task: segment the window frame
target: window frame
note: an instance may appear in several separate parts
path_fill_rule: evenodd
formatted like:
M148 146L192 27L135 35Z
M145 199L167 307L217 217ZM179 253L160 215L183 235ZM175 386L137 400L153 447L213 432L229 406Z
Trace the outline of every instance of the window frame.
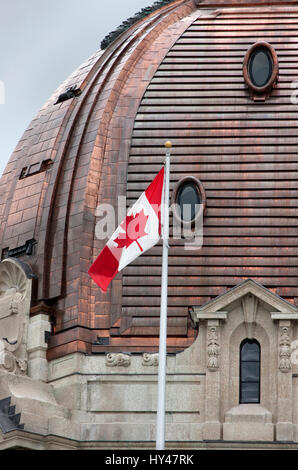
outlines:
M274 48L268 43L264 41L258 41L250 47L246 53L243 63L243 73L244 79L250 91L252 98L257 100L261 98L265 99L270 93L272 89L276 84L278 80L279 68L278 58ZM272 70L271 77L264 86L260 87L256 86L252 81L250 77L250 73L249 69L252 56L256 51L258 49L266 49L272 59Z
M173 215L177 221L185 226L190 228L194 226L196 221L201 215L203 209L203 215L206 215L206 196L204 188L201 182L196 178L192 176L187 176L178 181L178 182L173 189L172 194L171 201L171 205L173 208ZM199 195L201 207L193 219L189 221L183 220L180 216L179 212L177 210L176 205L178 205L177 199L180 192L182 188L185 184L190 184L190 183L196 186Z

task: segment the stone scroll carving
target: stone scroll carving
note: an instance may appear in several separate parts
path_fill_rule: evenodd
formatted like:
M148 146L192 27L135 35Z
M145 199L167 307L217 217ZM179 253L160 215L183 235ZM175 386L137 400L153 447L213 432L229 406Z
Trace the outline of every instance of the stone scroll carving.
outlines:
M26 375L27 371L27 348L26 348L31 296L31 289L32 277L24 269L21 263L9 257L0 263L0 372L6 372L21 375Z
M216 326L208 326L207 335L207 369L210 371L216 371L219 367L219 359L220 349L218 331L218 327Z
M281 328L280 326L279 348L279 369L283 372L289 372L291 369L291 352L290 331L290 327L286 326L282 326Z
M119 366L123 366L125 367L129 366L131 362L131 356L123 353L108 353L106 356L106 366L113 367Z
M158 366L159 362L159 354L157 353L144 353L143 356L142 361L142 365L145 366Z

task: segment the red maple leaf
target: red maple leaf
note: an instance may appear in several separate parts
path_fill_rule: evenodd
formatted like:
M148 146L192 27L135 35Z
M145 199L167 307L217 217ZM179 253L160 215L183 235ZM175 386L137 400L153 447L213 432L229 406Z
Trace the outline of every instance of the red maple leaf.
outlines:
M117 238L113 240L118 244L118 248L122 248L124 247L128 248L133 242L137 243L141 251L144 251L138 242L138 239L148 234L145 230L145 228L147 221L149 217L145 215L143 208L140 213L136 213L136 215L130 215L126 217L120 226L125 232L119 234Z

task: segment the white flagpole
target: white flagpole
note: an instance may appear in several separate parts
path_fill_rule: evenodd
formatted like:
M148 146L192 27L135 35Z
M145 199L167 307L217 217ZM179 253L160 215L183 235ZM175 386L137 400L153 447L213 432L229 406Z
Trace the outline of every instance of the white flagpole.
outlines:
M167 329L167 301L168 279L168 256L169 224L169 194L170 172L170 156L172 144L169 140L165 144L166 149L165 172L164 212L163 223L163 241L162 264L161 302L160 311L160 326L159 349L158 387L157 408L156 437L156 450L164 450L165 444L165 398L166 376L166 351Z

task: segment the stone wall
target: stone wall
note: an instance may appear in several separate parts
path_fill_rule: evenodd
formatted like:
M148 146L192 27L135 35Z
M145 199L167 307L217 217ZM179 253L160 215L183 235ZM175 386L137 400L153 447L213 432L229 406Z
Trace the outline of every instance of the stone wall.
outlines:
M193 307L192 319L198 328L198 336L192 346L178 354L167 354L166 416L166 445L170 448L200 448L215 442L219 446L245 447L256 444L280 447L287 445L298 446L298 416L297 395L298 391L296 349L298 312L296 307L290 304L252 280L248 280L201 307ZM121 352L87 355L79 352L47 362L46 357L46 334L50 327L47 315L42 313L29 317L31 285L34 276L29 268L15 260L7 259L0 264L0 328L2 340L0 380L0 448L20 446L38 448L151 448L155 445L158 365L158 354ZM247 338L257 340L261 347L261 384L260 403L239 404L239 358L240 344ZM5 428L1 424L5 417L16 424Z

